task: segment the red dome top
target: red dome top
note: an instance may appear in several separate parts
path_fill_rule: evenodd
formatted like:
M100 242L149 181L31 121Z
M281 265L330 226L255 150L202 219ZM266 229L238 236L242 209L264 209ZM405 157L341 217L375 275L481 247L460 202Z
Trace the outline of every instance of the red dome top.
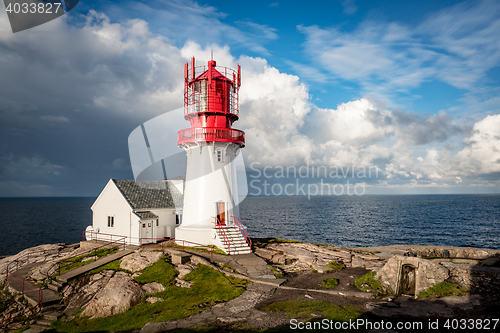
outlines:
M178 132L178 145L199 141L214 141L233 142L244 146L244 132L231 128L233 122L239 118L239 90L241 79L240 68L238 64L238 72L225 67L216 67L216 61L210 60L207 66L194 67L194 57L192 57L191 70L186 62L185 67L184 115L185 119L190 121L191 128Z

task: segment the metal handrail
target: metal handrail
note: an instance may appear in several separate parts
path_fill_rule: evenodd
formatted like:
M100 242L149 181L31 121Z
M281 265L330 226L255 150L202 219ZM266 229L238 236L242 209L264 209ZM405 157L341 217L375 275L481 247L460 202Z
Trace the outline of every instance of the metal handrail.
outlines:
M38 295L39 297L37 305L33 310L32 315L35 316L38 311L36 310L40 310L42 306L43 296L42 288L30 281L10 271L10 267L12 263L16 262L16 271L19 270L19 260L27 256L27 263L29 263L29 255L34 253L28 253L28 254L14 260L9 263L6 268L6 281L10 281L18 285L22 286L22 292L24 295L24 290L27 289ZM16 316L3 319L0 323L3 322L14 319L21 316L25 314L28 310L31 311L28 307L23 313ZM9 278L9 275L18 278L22 280L22 285L18 282L11 278ZM34 290L25 285L25 281L33 286L39 290ZM4 329L8 329L12 326L8 326L8 327Z
M115 243L123 244L125 250L127 236L114 235L110 234L106 234L98 233L100 235L107 235L111 236L111 241L108 243L91 249L87 251L82 252L75 256L63 259L65 260L77 257L93 252L95 252L95 256L97 256L97 250L106 247ZM52 276L58 272L60 275L62 261L58 261L49 267L46 273L48 280ZM84 231L83 234L84 240L86 236L87 237L86 233L88 232L92 234L94 232L89 230L90 231ZM114 241L112 240L114 236L119 238ZM71 265L70 262L67 266ZM58 267L55 270L54 267ZM96 242L97 244L97 237Z
M250 237L248 235L245 228L243 226L240 221L238 217L232 216L231 216L233 219L233 223L237 224L238 228L239 228L240 232L244 237L246 241L250 248L251 250L252 245L252 241Z
M178 144L195 141L217 141L232 142L237 143L243 145L245 144L245 133L240 130L229 128L207 127L203 127L201 128L191 128L185 129L178 131Z
M215 221L214 221L216 229L216 231L218 227L219 233L219 235L222 235L224 240L223 244L226 245L228 249L228 254L230 254L230 243L229 239L226 234L224 228L222 228L222 225L219 218L217 217L215 217ZM225 244L224 243L225 241Z

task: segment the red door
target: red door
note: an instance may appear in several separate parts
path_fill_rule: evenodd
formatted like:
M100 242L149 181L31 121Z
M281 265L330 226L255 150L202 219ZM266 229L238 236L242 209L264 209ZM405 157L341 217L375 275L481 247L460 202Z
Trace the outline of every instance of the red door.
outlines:
M218 224L222 225L226 225L225 210L225 203L223 202L218 202L217 205L217 216Z

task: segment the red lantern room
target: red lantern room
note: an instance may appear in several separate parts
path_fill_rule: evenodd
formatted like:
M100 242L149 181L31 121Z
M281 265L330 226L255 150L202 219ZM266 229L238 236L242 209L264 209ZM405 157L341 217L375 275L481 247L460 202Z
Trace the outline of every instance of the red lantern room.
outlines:
M230 128L235 120L239 119L239 90L241 83L240 65L237 71L224 67L217 66L214 60L208 61L208 65L195 67L195 61L194 56L191 61L191 69L186 62L184 73L185 80L184 97L184 118L190 122L191 128L185 129L178 132L178 146L199 142L232 142L244 147L245 143L244 131Z

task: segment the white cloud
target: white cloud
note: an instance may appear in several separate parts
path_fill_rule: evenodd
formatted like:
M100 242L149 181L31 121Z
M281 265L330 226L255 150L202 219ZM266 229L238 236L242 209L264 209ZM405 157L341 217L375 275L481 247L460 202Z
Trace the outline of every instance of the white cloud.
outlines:
M14 40L10 34L0 34L1 105L0 111L4 125L3 136L19 138L1 146L4 184L38 174L56 176L58 172L71 172L80 175L101 165L109 172L123 170L126 157L117 155L117 151L126 151L126 140L131 130L143 122L165 112L181 107L183 92L183 63L194 55L198 64L207 63L212 48L219 65L235 68L238 62L242 67L241 109L240 119L233 127L246 131L247 145L243 153L249 162L258 161L265 165L301 165L307 162L332 166L376 166L385 172L383 180L387 184L407 184L425 186L431 184L470 183L478 175L491 175L498 171L498 144L500 116L491 116L476 122L465 148L455 154L443 145L467 133L468 127L457 124L457 119L443 111L435 115L422 115L389 108L374 98L367 97L344 103L334 108L318 108L311 102L307 86L296 76L281 72L262 58L245 56L235 58L230 48L222 44L202 44L192 41L187 42L180 48L164 37L151 32L147 23L138 19L114 23L104 14L90 11L83 26L78 28L68 25L65 18L43 25L42 32L18 34ZM336 61L328 69L338 75L363 80L387 71L386 80L398 85L425 79L430 73L409 71L415 60L401 52L401 62L385 48L366 41L378 33L367 28L359 33L359 41L349 41L338 32L315 28L304 28L318 41L331 36L344 51L364 53L368 63L372 57L380 57L379 62L367 64L357 74L353 68L362 64L359 60L344 58L334 44L329 45ZM378 37L394 42L407 38L408 33L393 26ZM23 152L31 149L32 141L41 141L48 153L35 155ZM64 123L67 132L55 132L53 123ZM432 51L419 49L430 61L435 56ZM36 137L25 138L25 133L37 128ZM5 25L6 17L0 17L0 26ZM39 156L57 156L49 160ZM18 156L7 153L18 150ZM42 141L50 136L51 142ZM24 77L18 73L30 73Z
M399 92L406 92L428 81L437 80L444 82L455 88L476 91L485 80L487 71L500 64L500 33L500 6L497 2L487 1L461 3L442 10L430 16L419 25L413 26L392 22L388 23L367 21L351 32L346 32L338 28L324 28L316 26L299 26L299 30L306 35L305 49L324 69L342 79L356 81L363 89L365 94L389 95Z
M467 175L496 174L497 178L500 172L500 114L488 116L482 120L475 123L473 128L472 135L464 141L467 146L455 156L454 160L462 171Z

